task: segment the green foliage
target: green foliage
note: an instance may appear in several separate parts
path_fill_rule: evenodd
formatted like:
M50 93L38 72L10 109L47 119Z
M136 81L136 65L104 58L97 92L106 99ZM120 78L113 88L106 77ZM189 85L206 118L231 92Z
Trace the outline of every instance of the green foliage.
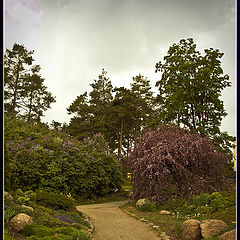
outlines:
M36 202L40 205L57 209L69 209L74 207L75 205L75 201L72 199L62 194L58 194L53 192L43 191L45 190L40 190L36 192Z
M184 205L186 201L185 199L177 199L171 198L173 199L168 199L163 205L159 206L160 209L165 210L171 211L175 209Z
M210 200L210 195L206 193L202 193L198 195L193 197L193 202L196 207L203 206L205 206L210 203L211 199Z
M228 135L226 132L221 133L219 128L222 120L227 114L224 108L223 102L220 98L222 89L232 86L228 75L223 73L220 60L224 54L217 49L210 48L204 50L204 55L202 55L196 49L196 45L191 37L187 39L181 39L179 43L173 44L169 49L167 54L164 58L165 62L163 64L160 60L156 65L156 72L162 72L160 80L156 84L159 90L159 93L156 99L159 108L157 117L159 122L163 122L174 123L180 126L180 124L188 129L210 137L215 140L220 149L227 153L231 152L233 137Z
M14 205L16 204L8 206L6 210L4 211L8 214L12 213L12 217L13 217L20 213L24 213L28 215L32 216L33 212L33 211L27 208L23 207L19 206L21 205Z
M89 238L89 234L86 234L88 233L80 230L78 230L72 227L60 227L62 228L57 228L54 230L58 233L67 235L72 237L72 239L77 240L77 239L82 240L88 240Z
M44 79L40 75L40 66L36 65L32 66L34 60L32 56L35 51L28 51L25 46L14 43L12 50L6 49L6 53L4 55L4 104L5 108L4 109L6 113L12 116L18 115L25 118L27 122L34 121L40 122L40 117L43 116L43 111L45 111L49 108L51 103L55 102L55 99L50 92L46 91L47 87L43 85Z
M29 237L28 239L31 240L72 240L72 238L73 237L62 234L56 234L56 235L44 237L38 237L34 236L34 235Z
M81 142L74 138L70 137L66 134L50 130L44 125L30 125L19 119L10 119L6 116L5 127L5 134L6 146L9 153L9 179L12 190L22 189L23 193L32 190L43 189L51 192L62 193L66 194L71 193L72 196L80 198L92 198L96 196L103 196L117 189L121 189L122 176L115 156L109 153L109 149L104 139L101 135L96 135ZM23 202L28 202L33 196L23 195L18 199Z
M178 223L177 222L174 226L175 231L178 236L180 236L181 232L182 224Z
M69 224L62 221L54 217L44 210L40 208L35 208L33 213L31 213L31 215L33 218L34 223L41 225L50 226L48 227L61 226L68 226Z
M220 208L225 208L231 205L231 204L228 198L224 197L223 195L218 192L215 192L211 194L210 199L211 200L210 205L211 206L213 211L215 211Z
M15 236L12 234L6 229L4 229L4 240L16 240Z
M10 220L15 216L17 215L16 211L10 208L6 208L8 209L4 210L4 222L8 222Z
M40 237L44 237L52 235L54 232L54 230L53 229L46 226L40 225L33 224L25 226L23 230L21 232L26 236L34 235L35 236Z
M56 239L60 239L83 240L87 240L89 239L89 235L87 232L80 230L75 229L77 228L71 227L57 227L51 228L46 226L33 224L32 225L28 225L24 227L24 228L21 232L26 236L30 236L29 240L30 239L55 239L55 237L59 237Z
M21 189L17 189L14 193L14 199L18 202L24 204L28 204L36 200L36 193L35 193L31 190L29 190L25 192L24 193Z
M156 208L155 204L148 201L142 204L143 205L138 205L137 208L139 211L150 212L152 212L156 210Z

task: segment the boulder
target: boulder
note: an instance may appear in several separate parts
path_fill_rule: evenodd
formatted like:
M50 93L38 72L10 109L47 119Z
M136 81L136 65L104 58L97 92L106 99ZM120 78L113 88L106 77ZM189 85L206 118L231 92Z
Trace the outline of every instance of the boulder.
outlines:
M182 225L181 231L182 237L182 239L187 240L200 240L201 238L201 232L200 225L200 221L193 219L188 219L190 220L186 220Z
M166 210L162 210L158 213L165 215L170 215L172 213Z
M209 238L215 235L220 234L218 233L228 228L227 224L224 221L220 220L207 220L200 224L201 229L201 233L204 239L205 238Z
M219 237L219 240L236 240L236 229L234 229L232 230L227 232L223 234Z
M13 198L8 192L4 191L4 197L10 200L13 200Z
M26 225L32 224L34 223L31 216L28 215L23 213L19 213L21 214L18 214L14 217L11 219L9 223L12 228L18 232L22 230Z

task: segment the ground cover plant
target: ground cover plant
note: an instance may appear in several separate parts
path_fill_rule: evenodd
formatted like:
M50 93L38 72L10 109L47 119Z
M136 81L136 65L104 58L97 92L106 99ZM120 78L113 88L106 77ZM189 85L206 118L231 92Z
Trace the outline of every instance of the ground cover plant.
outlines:
M187 199L203 192L210 193L217 191L226 190L230 188L230 184L229 180L224 174L225 164L231 161L231 156L218 151L218 149L210 139L176 126L161 124L158 129L149 131L139 140L130 156L130 164L132 168L133 188L133 199L148 198L156 204L162 204L169 199L176 198L183 198Z
M32 210L22 206L21 200L17 197L19 193L25 193L19 189L13 200L5 198L4 200L5 204L4 215L4 230L6 235L6 239L13 239L11 240L20 239L57 239L61 240L65 239L74 240L86 240L90 239L90 235L88 231L90 229L90 225L89 221L85 218L83 214L75 210L69 206L65 206L61 209L59 209L59 205L51 205L52 208L40 205L36 200L31 202L34 210ZM24 213L32 217L34 223L26 226L19 232L17 232L11 227L10 220L19 213ZM60 198L59 194L54 194L59 198Z
M66 134L47 129L46 126L26 124L23 120L5 117L5 122L5 170L5 174L6 190L16 190L20 188L25 192L29 190L45 190L49 192L62 193L66 194L70 193L72 196L80 198L89 198L100 197L121 188L121 183L122 179L120 170L115 156L109 153L107 144L101 135L96 135L91 138L88 138L80 142L76 139Z
M160 235L163 231L164 232L173 239L177 240L181 240L181 227L184 221L191 219L196 219L201 221L209 219L216 219L224 221L228 225L228 229L225 230L225 232L236 228L235 224L236 222L236 190L229 191L215 192L211 194L204 193L194 196L191 200L179 199L170 199L162 205L156 206L155 204L155 210L147 211L140 210L136 205L137 201L133 200L121 206L121 208L132 214L139 219L147 220L158 230ZM160 210L165 210L170 211L171 215L166 215L160 214ZM214 239L218 239L217 235Z

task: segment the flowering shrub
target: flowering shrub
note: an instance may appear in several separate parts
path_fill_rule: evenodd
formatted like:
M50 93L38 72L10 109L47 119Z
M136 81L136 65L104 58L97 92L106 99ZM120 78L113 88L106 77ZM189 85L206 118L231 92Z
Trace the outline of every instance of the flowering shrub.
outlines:
M81 142L74 138L62 133L47 129L46 126L36 125L30 125L20 120L14 119L5 119L5 136L8 167L6 176L8 176L12 190L21 189L24 191L42 189L52 192L64 193L65 194L71 193L72 197L90 198L96 196L102 196L116 189L120 189L121 181L121 174L117 164L116 157L110 154L106 143L101 135L96 135Z
M209 139L198 134L192 134L188 131L176 126L160 125L159 129L154 131L153 130L146 133L143 138L139 140L129 158L132 171L132 177L134 181L133 191L135 199L147 198L158 204L163 204L170 198L190 198L203 192L209 193L229 188L228 181L224 175L223 171L225 162L229 160L229 156L223 154L217 151L216 147Z

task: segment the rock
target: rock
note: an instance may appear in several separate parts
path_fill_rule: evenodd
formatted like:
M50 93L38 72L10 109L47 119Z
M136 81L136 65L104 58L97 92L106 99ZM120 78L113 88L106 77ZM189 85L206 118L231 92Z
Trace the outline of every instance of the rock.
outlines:
M13 200L13 198L8 192L4 191L4 196L6 199Z
M34 223L31 216L28 215L23 213L19 213L21 214L18 214L10 220L9 224L13 227L12 228L18 232L22 230L26 225L32 224Z
M133 197L133 193L134 192L130 191L128 196L131 197Z
M170 215L172 213L166 210L162 210L158 213L166 215Z
M234 229L232 230L227 232L223 234L219 237L219 240L236 240L236 229Z
M29 209L33 211L35 210L32 208L32 207L24 205L21 206L28 209Z
M209 238L217 234L223 230L227 229L228 226L227 225L224 221L218 220L207 220L200 224L201 229L201 233L204 239L205 238Z
M201 238L201 232L200 225L200 221L193 219L188 219L190 220L186 220L182 225L181 231L182 237L182 239L187 240L200 240Z

